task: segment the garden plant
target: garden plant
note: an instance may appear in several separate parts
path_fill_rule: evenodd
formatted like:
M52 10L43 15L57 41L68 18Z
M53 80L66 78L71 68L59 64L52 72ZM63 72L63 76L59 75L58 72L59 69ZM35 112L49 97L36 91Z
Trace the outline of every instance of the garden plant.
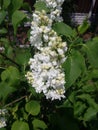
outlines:
M21 0L0 0L0 130L98 130L98 64L98 37L95 36L85 41L82 36L91 26L87 20L84 20L83 24L76 27L72 27L64 23L62 15L63 6L64 0L38 0L35 2L33 12L29 4ZM22 46L18 38L20 28L21 30L20 35L24 32L26 33L26 37ZM27 23L29 23L31 27L27 27ZM24 12L27 10L28 14Z

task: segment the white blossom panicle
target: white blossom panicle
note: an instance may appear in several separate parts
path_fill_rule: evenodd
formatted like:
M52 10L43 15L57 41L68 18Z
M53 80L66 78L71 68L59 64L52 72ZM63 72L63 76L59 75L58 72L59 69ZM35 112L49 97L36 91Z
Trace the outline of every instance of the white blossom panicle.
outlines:
M7 109L0 109L0 115L4 115L3 116L7 114L5 113L8 113Z
M65 0L38 0L36 1L41 1L45 2L47 7L51 9L55 9L54 10L56 9L54 8L61 7L64 1Z
M52 24L52 20L50 19L49 18L44 10L41 11L43 12L35 11L33 14L33 22L31 24L31 31L30 35L31 33L30 40L31 46L33 46L37 48L37 49L41 49L39 48L41 47L43 42L42 39L42 35L43 33L45 38L45 36L51 29Z
M5 117L8 112L6 109L0 109L0 128L2 128L6 126L6 118Z
M6 125L6 119L4 117L0 117L0 128L7 126Z
M64 1L65 0L39 0L37 1L41 1L45 2L47 7L50 8L50 13L47 14L43 9L40 13L40 11L36 11L36 9L32 16L33 18L33 22L31 24L31 31L30 40L31 46L33 46L37 48L37 49L41 49L40 48L42 45L42 41L43 43L42 38L42 33L47 33L45 32L49 33L47 31L51 30L52 24L54 21L59 21L59 22L63 20L61 16L60 17L62 10L61 4L62 5ZM46 34L44 34L44 36L46 39L47 41L47 37L48 38Z
M4 47L0 47L0 52L4 51L6 49Z
M63 20L62 17L60 16L62 11L62 8L61 8L62 4L63 4L64 0L40 0L41 1L45 2L47 7L50 9L50 13L49 16L53 21L62 21ZM39 1L39 0L38 0Z
M56 20L60 21L61 19L60 15L62 10L61 6L64 1L65 0L47 0L43 1L45 2L48 8L50 8L50 15L48 12L48 14L43 10L39 12L40 11L35 11L33 14L33 20L31 24L31 32L30 41L31 45L35 47L38 51L35 53L33 58L30 58L29 63L30 67L30 71L27 72L26 77L29 83L30 83L37 93L43 93L46 97L46 99L50 99L53 100L57 99L61 100L61 98L65 98L65 74L61 66L61 65L66 59L65 54L67 50L67 47L66 42L63 42L61 37L57 35L57 33L52 29L52 25L55 20ZM44 0L39 0L42 1Z
M0 117L0 128L2 128L6 126L6 119L4 117Z

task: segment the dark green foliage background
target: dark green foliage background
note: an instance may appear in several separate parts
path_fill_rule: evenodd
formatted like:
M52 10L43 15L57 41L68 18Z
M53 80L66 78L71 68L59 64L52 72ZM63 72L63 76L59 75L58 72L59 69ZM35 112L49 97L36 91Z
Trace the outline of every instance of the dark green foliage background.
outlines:
M0 46L5 48L5 50L0 52L0 109L6 108L10 112L6 115L7 121L7 125L5 128L1 128L0 130L60 130L98 130L98 87L98 37L94 37L88 41L84 41L82 37L85 32L91 27L86 20L82 25L74 28L62 22L56 23L53 24L53 29L62 37L63 41L67 41L68 50L65 56L67 56L67 59L62 66L65 72L65 78L66 82L65 86L66 92L65 94L67 98L60 101L54 101L46 100L42 94L36 94L35 90L28 84L24 74L29 70L28 63L29 59L34 53L34 49L30 47L28 48L20 48L18 43L16 39L18 32L19 27L23 28L25 32L24 26L25 22L31 21L24 12L20 11L23 9L31 13L31 8L29 4L22 1L24 0L0 0L0 7L1 5L0 14ZM40 10L45 9L48 13L49 11L44 2L37 2L34 6L36 10ZM29 42L29 34L27 39ZM28 35L30 31L28 28Z

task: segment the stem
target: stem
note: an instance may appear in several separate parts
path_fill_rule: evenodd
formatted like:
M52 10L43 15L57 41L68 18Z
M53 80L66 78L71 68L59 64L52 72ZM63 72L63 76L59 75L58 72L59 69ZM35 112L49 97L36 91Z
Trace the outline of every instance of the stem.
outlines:
M70 46L71 48L74 47L80 46L84 46L84 44L76 44L78 45L71 44Z
M0 55L11 62L19 67L20 67L20 65L8 57L2 53L0 51Z
M5 70L6 68L0 66L0 69Z
M26 96L22 96L21 98L15 100L10 103L9 103L3 107L5 108L12 105L17 102L27 97L27 95L24 95Z

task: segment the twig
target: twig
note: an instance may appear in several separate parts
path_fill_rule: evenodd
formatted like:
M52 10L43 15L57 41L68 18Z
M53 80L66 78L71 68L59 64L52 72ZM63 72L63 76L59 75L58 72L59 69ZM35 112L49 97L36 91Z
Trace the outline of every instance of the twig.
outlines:
M2 53L0 51L0 55L4 57L6 59L13 63L19 67L20 67L20 65L14 61L13 60Z
M15 100L10 103L9 103L3 107L5 108L12 105L17 102L27 97L27 95L24 95L26 96L22 96L21 98Z

